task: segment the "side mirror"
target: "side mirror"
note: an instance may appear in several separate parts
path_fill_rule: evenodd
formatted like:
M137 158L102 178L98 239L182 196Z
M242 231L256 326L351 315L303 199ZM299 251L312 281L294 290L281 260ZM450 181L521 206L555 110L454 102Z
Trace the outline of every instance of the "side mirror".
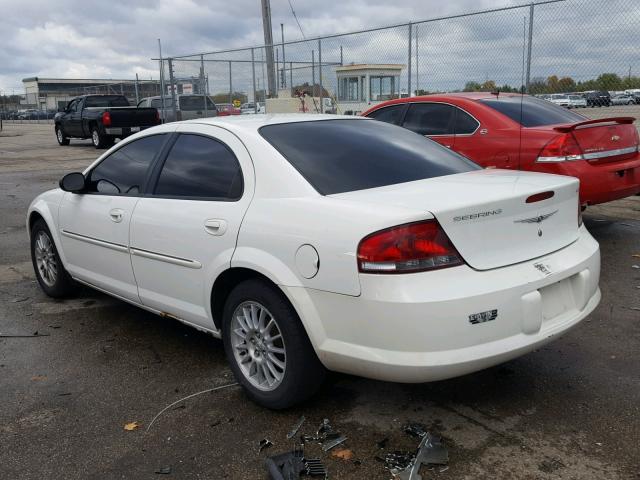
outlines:
M85 185L86 181L84 175L79 172L74 172L65 175L60 181L59 184L60 188L64 191L74 193L79 193L85 189Z

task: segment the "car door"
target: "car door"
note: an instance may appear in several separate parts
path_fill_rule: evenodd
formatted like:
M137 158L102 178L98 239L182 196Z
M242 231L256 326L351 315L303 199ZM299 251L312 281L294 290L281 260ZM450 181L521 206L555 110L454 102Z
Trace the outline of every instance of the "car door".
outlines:
M224 270L229 268L241 222L251 200L254 186L253 167L248 151L238 138L223 128L201 124L190 124L178 126L173 142L164 159L158 163L152 182L155 187L136 204L131 226L131 249L133 269L138 284L140 297L144 305L204 328L214 329L210 311L210 295L214 279Z
M80 99L75 99L70 101L65 109L61 119L62 127L66 135L75 136L78 134L74 130L73 114L75 113L75 109Z
M445 103L431 102L410 103L401 126L420 134L426 136L448 148L453 148L455 139L454 130L455 111L453 106Z
M452 106L454 113L454 122L453 126L454 138L454 143L452 148L457 152L472 160L480 159L484 160L491 155L484 140L488 140L486 133L486 129L482 131L479 120L458 106Z
M82 111L84 103L84 99L81 98L76 100L72 109L69 115L69 126L71 135L80 137L84 136L82 125Z
M60 206L59 221L62 245L67 264L67 269L71 275L92 285L131 301L139 302L137 287L133 273L129 251L129 232L131 215L144 190L144 186L151 172L151 166L168 134L146 136L124 144L116 150L107 154L98 164L85 174L87 187L85 194L65 193Z

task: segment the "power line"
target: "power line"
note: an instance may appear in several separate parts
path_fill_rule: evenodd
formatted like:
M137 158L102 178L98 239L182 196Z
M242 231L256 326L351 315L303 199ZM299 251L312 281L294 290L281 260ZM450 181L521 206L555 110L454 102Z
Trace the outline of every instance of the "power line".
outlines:
M300 23L293 7L292 4L291 0L288 0L288 3L290 7L292 14L299 28L302 35L303 39L306 39L306 37L304 33Z

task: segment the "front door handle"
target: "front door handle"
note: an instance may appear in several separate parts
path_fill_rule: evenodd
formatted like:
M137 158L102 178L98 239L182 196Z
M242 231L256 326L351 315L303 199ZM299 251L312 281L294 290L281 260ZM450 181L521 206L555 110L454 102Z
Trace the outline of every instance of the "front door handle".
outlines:
M210 234L216 236L221 236L226 232L227 228L227 222L222 219L207 219L204 224L205 231Z
M109 215L112 221L119 223L122 221L125 211L119 208L113 208L115 209L110 210Z

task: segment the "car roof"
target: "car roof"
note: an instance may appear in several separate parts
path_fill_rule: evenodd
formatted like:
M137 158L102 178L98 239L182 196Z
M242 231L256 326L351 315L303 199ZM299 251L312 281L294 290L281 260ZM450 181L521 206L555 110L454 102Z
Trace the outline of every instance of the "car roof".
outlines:
M178 122L182 124L205 124L223 127L233 131L254 132L266 125L332 120L355 121L370 120L365 117L328 114L316 114L293 113L289 114L269 114L247 115L223 116L195 119Z

